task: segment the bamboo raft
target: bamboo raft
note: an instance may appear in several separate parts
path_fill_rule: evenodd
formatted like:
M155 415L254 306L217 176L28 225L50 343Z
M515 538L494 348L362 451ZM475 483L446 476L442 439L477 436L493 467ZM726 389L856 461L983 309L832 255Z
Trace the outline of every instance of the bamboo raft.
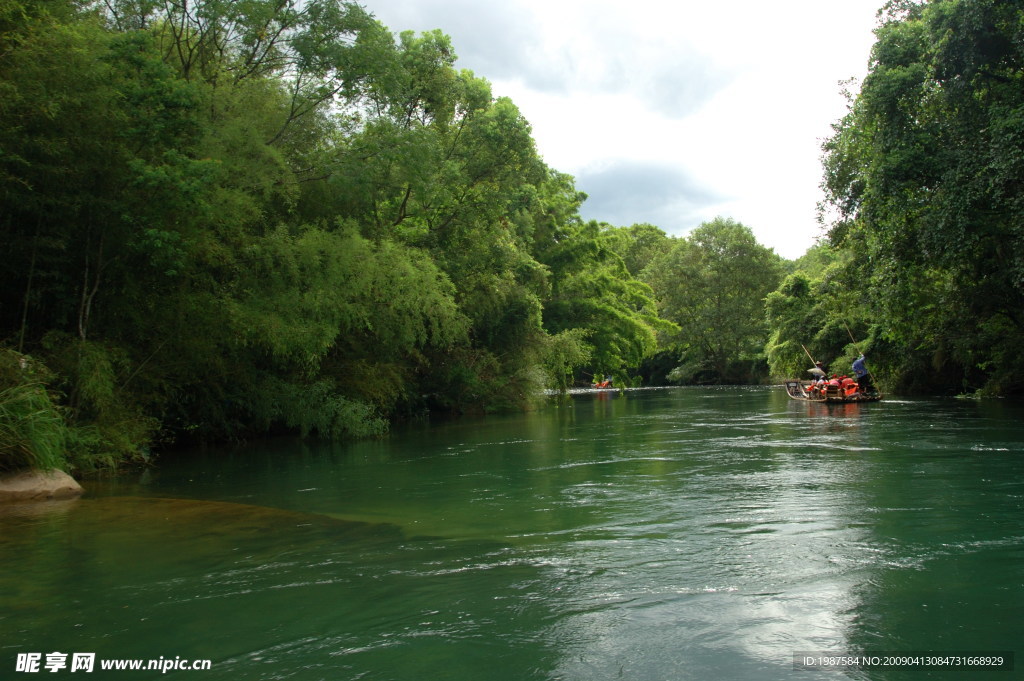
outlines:
M882 396L876 389L869 392L861 392L856 382L848 378L843 380L835 379L820 385L818 383L796 380L787 380L784 384L790 398L803 401L829 403L847 403L880 401Z

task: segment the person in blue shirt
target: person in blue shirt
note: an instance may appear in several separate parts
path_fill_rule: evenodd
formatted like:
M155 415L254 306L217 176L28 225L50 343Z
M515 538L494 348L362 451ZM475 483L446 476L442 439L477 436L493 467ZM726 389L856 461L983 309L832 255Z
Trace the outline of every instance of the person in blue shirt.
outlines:
M866 368L865 359L864 355L862 353L853 363L852 367L857 379L858 385L861 392L867 392L871 387L871 379L870 374Z

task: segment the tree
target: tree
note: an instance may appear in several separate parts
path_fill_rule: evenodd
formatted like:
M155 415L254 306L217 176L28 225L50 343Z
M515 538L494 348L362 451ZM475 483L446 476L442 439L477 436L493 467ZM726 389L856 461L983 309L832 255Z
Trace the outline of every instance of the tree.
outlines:
M764 299L776 287L782 275L782 261L773 251L760 245L749 228L731 219L717 218L693 231L687 238L676 241L671 251L654 259L641 276L653 287L658 299L660 315L677 324L681 331L669 338L683 363L674 371L677 380L738 382L755 380L763 363L763 347L767 332L764 317Z
M621 257L628 272L636 278L657 256L665 254L672 248L672 239L662 230L656 226L640 222L629 227L609 228L609 242L612 249Z
M586 345L588 374L614 375L623 384L627 379L627 370L636 367L657 349L657 331L672 327L658 316L650 288L631 274L616 249L624 244L618 229L594 221L584 222L577 211L587 195L577 191L572 176L550 171L529 221L528 230L532 238L532 253L550 275L544 302L543 325L550 334L575 333Z
M878 327L874 325L859 279L859 270L848 252L834 250L825 245L817 245L795 263L796 271L786 277L777 289L767 296L765 307L770 334L765 349L771 375L777 378L807 377L806 370L811 366L809 354L817 361L822 361L836 374L847 372L860 351L873 355L875 350L884 345L877 336Z

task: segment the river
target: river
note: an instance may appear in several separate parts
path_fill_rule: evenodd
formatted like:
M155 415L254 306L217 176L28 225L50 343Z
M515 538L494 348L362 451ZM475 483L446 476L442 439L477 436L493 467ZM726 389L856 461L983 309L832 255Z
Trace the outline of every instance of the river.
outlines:
M200 451L167 456L153 470L87 483L87 497L49 509L0 514L0 678L33 678L15 667L31 653L96 653L96 659L210 660L209 670L103 671L40 670L46 678L435 681L786 679L1010 679L1018 672L867 666L830 671L795 668L804 654L1013 652L1024 639L1024 406L1014 402L896 398L864 405L803 404L788 399L779 387L657 389L572 395L536 412L405 426L380 440L341 445L273 441L234 450Z

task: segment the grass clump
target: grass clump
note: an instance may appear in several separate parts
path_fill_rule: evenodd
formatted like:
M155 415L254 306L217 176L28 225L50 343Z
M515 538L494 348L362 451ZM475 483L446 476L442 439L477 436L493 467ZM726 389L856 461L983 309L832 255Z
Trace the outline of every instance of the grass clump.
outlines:
M69 433L68 424L55 396L47 387L48 371L25 355L9 350L0 350L0 470L8 471L29 468L66 470L69 466L66 456Z

